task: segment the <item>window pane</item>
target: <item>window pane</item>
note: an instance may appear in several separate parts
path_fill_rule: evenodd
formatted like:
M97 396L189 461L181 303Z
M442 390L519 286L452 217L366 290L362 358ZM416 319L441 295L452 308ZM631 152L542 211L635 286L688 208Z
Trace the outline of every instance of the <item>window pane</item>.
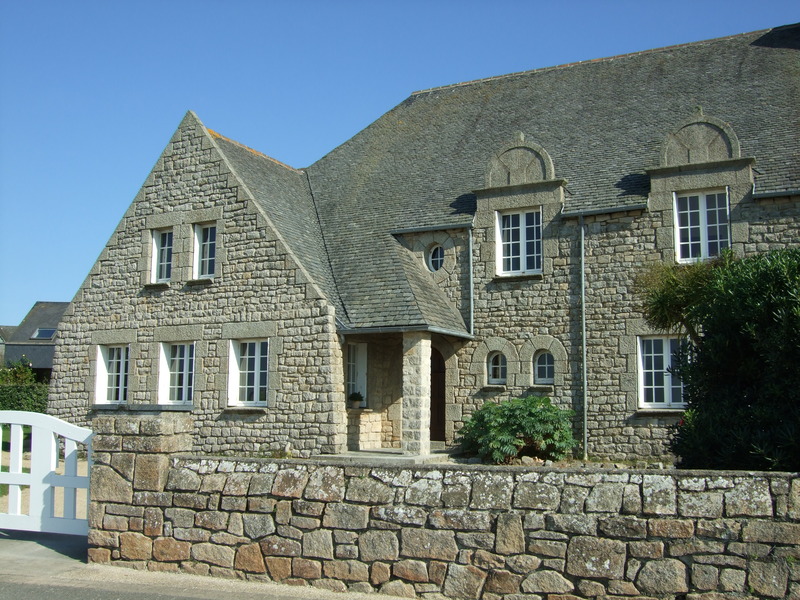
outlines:
M535 383L552 383L554 380L554 358L552 354L548 352L546 352L539 355L536 360L535 371Z
M238 396L239 402L252 404L257 402L265 403L267 398L268 380L268 342L264 341L243 342L239 344L239 392Z

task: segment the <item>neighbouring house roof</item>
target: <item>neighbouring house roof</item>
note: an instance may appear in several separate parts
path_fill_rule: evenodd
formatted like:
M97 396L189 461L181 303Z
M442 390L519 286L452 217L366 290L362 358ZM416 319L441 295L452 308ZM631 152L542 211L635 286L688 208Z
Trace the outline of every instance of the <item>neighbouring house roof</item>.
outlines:
M5 361L11 363L20 361L23 356L31 363L33 368L42 369L51 369L58 326L64 313L69 306L70 302L39 302L35 303L29 312L6 340L5 353Z
M485 174L491 156L517 137L519 131L551 156L557 178L566 180L565 214L646 205L649 189L648 169L659 165L661 150L668 135L700 113L726 123L737 135L743 157L755 157L756 193L767 195L800 191L800 24L746 34L513 74L417 92L305 170L297 171L220 137L216 143L310 275L337 308L345 329L400 328L437 329L467 335L465 321L424 268L403 249L391 232L412 228L468 228L476 209L475 191L486 187Z

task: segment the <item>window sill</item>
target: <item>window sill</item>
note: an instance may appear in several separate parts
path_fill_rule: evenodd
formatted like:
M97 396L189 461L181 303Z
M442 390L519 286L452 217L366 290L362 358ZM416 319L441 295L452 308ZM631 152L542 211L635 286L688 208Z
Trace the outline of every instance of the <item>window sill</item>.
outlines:
M128 408L128 405L124 403L95 403L90 406L91 410L105 411L109 411L124 410Z
M268 408L266 405L254 406L237 406L227 406L223 409L223 413L240 414L266 414Z
M212 285L214 281L214 277L209 277L207 278L191 279L186 282L186 286L195 286L199 287Z
M128 404L128 409L132 411L151 411L174 412L189 412L193 410L194 406L191 404Z
M645 408L639 407L633 416L639 417L662 416L680 416L685 412L686 408Z
M524 273L502 274L496 274L493 278L493 282L515 281L524 280L539 280L543 279L544 275L542 272L534 272L530 273Z
M554 384L534 384L528 388L528 392L541 393L554 393Z
M480 391L485 392L501 392L506 391L507 387L505 384L489 384L483 386Z
M155 283L148 283L143 286L145 290L150 291L159 291L169 289L171 283L167 282L157 282Z

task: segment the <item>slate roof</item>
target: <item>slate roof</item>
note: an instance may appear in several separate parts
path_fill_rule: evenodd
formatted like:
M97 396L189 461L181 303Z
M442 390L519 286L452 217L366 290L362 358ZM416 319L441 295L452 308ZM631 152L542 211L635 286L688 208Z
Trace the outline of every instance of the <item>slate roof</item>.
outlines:
M345 328L431 328L468 334L463 320L423 267L402 251L392 232L409 228L470 226L476 208L474 190L484 188L486 167L492 154L523 132L527 140L542 146L554 161L555 177L567 180L566 214L645 204L650 189L646 169L658 166L665 137L702 109L704 114L728 123L738 136L743 157L756 157L756 194L773 194L800 189L800 24L769 30L520 73L417 92L342 145L306 169L307 187L303 186L301 172L275 167L275 163L224 141L220 144L307 267L343 309L340 313Z
M5 357L6 362L17 362L24 356L31 362L34 368L52 368L53 355L55 344L55 337L47 339L31 339L39 328L58 328L63 315L69 306L70 302L46 302L40 301L35 304L20 323L6 340Z

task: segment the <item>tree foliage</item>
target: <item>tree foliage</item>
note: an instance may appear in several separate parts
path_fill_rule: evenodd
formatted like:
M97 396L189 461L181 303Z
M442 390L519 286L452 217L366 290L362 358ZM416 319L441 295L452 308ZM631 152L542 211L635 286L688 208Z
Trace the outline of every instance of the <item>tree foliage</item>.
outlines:
M517 398L498 403L488 402L472 414L459 433L463 449L469 453L476 453L483 458L498 464L505 463L518 456L531 456L543 459L560 460L577 444L573 439L571 425L572 411L559 409L551 404L548 398L530 396L523 398Z
M0 410L15 410L37 412L45 412L47 407L48 387L46 383L38 382L30 364L24 359L5 367L0 368Z
M642 280L646 318L655 329L683 332L689 339L688 349L677 360L677 372L683 382L688 409L672 440L672 447L683 467L761 470L800 470L800 249L794 248L738 259L729 252L712 262L654 267Z

